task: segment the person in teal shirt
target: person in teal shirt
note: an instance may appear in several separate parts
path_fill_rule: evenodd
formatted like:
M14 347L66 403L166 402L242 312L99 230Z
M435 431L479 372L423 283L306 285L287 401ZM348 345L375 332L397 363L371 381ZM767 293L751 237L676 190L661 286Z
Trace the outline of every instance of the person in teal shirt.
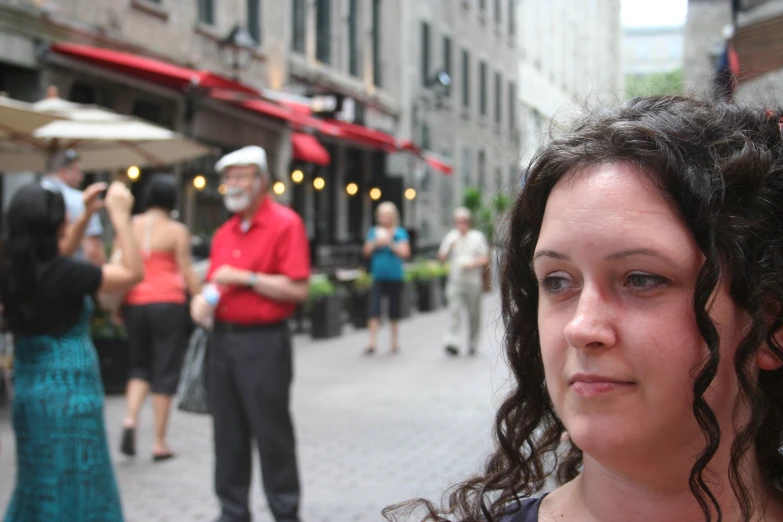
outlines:
M370 339L364 354L373 355L376 349L382 298L386 297L388 301L388 311L392 336L391 351L394 355L399 349L399 332L398 323L400 316L400 296L404 279L403 262L411 256L408 232L399 225L399 213L393 202L383 202L377 207L376 214L377 226L372 227L368 232L362 253L370 259L370 270L373 280L370 303L370 318L368 324Z

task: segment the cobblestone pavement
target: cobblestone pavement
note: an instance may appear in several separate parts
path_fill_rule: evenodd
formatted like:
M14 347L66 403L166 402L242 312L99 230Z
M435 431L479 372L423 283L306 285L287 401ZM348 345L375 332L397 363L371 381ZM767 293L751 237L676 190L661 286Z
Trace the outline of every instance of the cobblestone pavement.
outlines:
M477 357L446 358L442 342L446 311L415 315L401 324L401 355L390 357L387 351L387 329L382 330L380 353L371 358L359 355L366 342L366 331L347 331L338 339L316 342L302 335L295 340L296 362L293 405L303 492L302 522L380 522L382 507L417 496L438 499L447 487L476 471L489 452L493 412L507 388L507 371L500 353L501 330L496 296L487 296L484 303L485 320L482 347ZM119 433L124 410L122 397L107 397L106 413L111 446L127 522L214 521L219 509L212 490L212 466L211 425L209 417L174 412L171 424L170 443L179 456L170 462L152 464L151 406L146 404L141 422L136 460L127 459L118 453ZM14 475L13 439L7 407L0 412L0 516L10 498ZM259 483L257 458L251 500L256 522L272 522Z

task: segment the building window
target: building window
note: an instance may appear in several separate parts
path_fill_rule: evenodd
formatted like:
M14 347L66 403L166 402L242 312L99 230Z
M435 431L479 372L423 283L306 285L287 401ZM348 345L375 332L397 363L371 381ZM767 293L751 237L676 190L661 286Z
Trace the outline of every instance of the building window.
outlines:
M330 0L317 0L316 3L316 59L322 63L327 64L331 63L331 4Z
M514 82L509 82L508 90L508 99L509 105L508 109L509 119L509 131L514 132L517 124L516 109L518 101L517 99L516 86Z
M495 187L495 194L499 194L502 193L503 189L503 179L502 170L499 166L496 170L495 177L496 186Z
M496 26L500 27L502 23L502 0L495 0L495 9L494 18Z
M511 37L515 36L516 30L516 0L508 0L508 30Z
M464 108L470 108L470 58L467 50L462 50L462 103Z
M427 88L429 82L430 60L430 25L426 22L421 22L421 63L422 85Z
M260 0L247 0L247 11L248 23L247 25L250 36L260 45L262 41L261 28L261 13Z
M479 80L480 112L481 116L487 116L487 65L485 61L480 61Z
M486 9L486 0L479 0L478 5L479 3L479 9L483 11L484 10Z
M447 36L443 36L443 70L448 74L450 78L453 78L452 65L452 52L451 39ZM447 96L451 94L451 88L450 87L446 90Z
M373 76L374 84L377 88L382 86L381 63L381 24L380 20L381 12L380 0L373 0L372 7L372 42L373 64Z
M358 25L360 20L358 8L358 0L349 0L348 26L349 46L349 74L358 77L359 73L358 44Z
M292 5L293 9L292 14L292 36L291 47L294 52L303 53L305 52L306 16L306 0L292 0Z
M198 0L198 21L203 24L212 25L214 24L214 6L212 0Z
M462 152L462 169L463 187L468 187L472 185L471 166L471 152L469 148L465 147Z
M495 122L499 130L502 119L502 79L500 73L495 73Z
M485 188L485 183L486 157L485 152L483 149L478 152L478 176L477 185L479 189L483 192Z

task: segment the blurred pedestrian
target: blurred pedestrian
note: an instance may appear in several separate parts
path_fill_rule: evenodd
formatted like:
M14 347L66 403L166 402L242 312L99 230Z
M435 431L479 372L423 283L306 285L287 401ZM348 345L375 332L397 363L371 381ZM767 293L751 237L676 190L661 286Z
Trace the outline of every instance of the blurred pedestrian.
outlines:
M370 258L370 270L373 280L370 302L370 318L368 324L370 339L364 353L370 355L375 354L381 313L381 306L384 296L388 301L388 315L391 326L391 353L396 354L399 350L399 329L398 325L401 314L401 294L404 282L404 271L403 262L409 258L411 253L408 234L404 227L399 226L399 212L394 203L389 201L379 204L376 210L377 225L369 229L362 251L365 257Z
M298 303L306 301L309 291L310 260L307 236L302 219L292 210L275 202L269 194L271 181L264 149L252 145L224 156L215 166L227 190L223 198L227 208L235 215L217 231L213 239L207 280L211 283L190 303L193 320L204 326L213 325L208 385L214 425L215 464L215 489L223 510L219 522L250 522L249 491L251 483L251 439L255 439L260 456L263 486L271 512L277 522L299 522L300 489L293 427L289 407L293 367L291 335L288 322Z
M538 151L530 169L530 177L511 212L501 289L505 345L514 385L496 415L494 452L481 473L452 489L446 507L416 500L386 511L386 520L399 520L422 507L421 521L503 522L570 521L687 521L778 522L783 520L783 317L783 218L783 138L779 124L783 109L710 102L677 96L634 98L615 108L604 108L587 116Z
M97 266L89 262L61 255L57 245L66 232L66 206L61 192L46 189L36 182L19 188L9 205L4 244L0 258L0 296L4 309L6 326L15 336L14 362L15 392L13 408L17 471L16 486L6 514L5 522L23 522L53 520L119 522L123 520L120 501L106 438L103 413L103 391L97 356L90 337L90 321L93 305L88 297L98 292L123 291L142 279L143 269L138 247L131 231L130 219L133 197L122 183L111 184L106 197L106 207L124 253L122 264Z
M483 233L472 228L472 215L469 209L461 207L454 210L453 217L455 227L444 237L438 253L441 262L449 261L450 266L446 290L446 296L449 313L449 320L446 337L446 351L449 355L458 356L461 343L461 327L463 310L467 311L469 337L468 354L476 355L480 334L483 285L482 273L489 263L489 249L487 240Z
M105 254L102 240L103 228L97 212L102 202L98 199L90 198L94 204L89 206L85 205L85 193L79 190L84 180L78 153L72 149L65 149L56 153L51 157L49 167L50 175L44 178L41 183L44 188L60 191L66 204L68 226L64 236L61 241L60 250L63 255L75 255L79 258L86 259L95 264L102 265L105 261ZM105 191L108 186L104 183L94 183L84 191L88 194Z
M133 288L125 297L122 315L128 334L130 354L130 378L126 391L127 410L121 444L121 453L130 456L136 455L136 429L139 413L147 394L151 391L154 414L155 438L152 460L159 462L174 457L166 441L166 435L172 399L176 392L186 345L188 325L187 294L194 296L200 292L201 282L192 269L190 246L190 230L170 216L176 207L178 189L174 176L166 174L156 174L147 182L142 201L144 211L133 219L133 230L136 241L140 244L144 266L144 280Z

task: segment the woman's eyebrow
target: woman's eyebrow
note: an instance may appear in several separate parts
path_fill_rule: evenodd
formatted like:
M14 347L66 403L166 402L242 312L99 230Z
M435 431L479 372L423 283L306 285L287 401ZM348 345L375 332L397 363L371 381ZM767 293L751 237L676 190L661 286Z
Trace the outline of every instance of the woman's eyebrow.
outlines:
M678 268L678 264L668 257L656 250L647 248L637 248L624 250L613 253L606 256L604 260L611 261L615 261L629 257L638 255L654 257L663 261L673 267ZM542 257L547 257L560 260L569 261L570 257L563 253L553 250L542 250L535 253L533 260L536 260Z
M533 260L535 260L541 257L549 257L560 260L570 260L570 258L565 254L552 250L542 250L535 253Z
M679 265L671 259L662 253L656 250L647 248L640 248L636 249L632 249L624 250L610 254L604 258L608 261L614 261L637 255L648 256L656 258L666 263L675 268L679 268Z

